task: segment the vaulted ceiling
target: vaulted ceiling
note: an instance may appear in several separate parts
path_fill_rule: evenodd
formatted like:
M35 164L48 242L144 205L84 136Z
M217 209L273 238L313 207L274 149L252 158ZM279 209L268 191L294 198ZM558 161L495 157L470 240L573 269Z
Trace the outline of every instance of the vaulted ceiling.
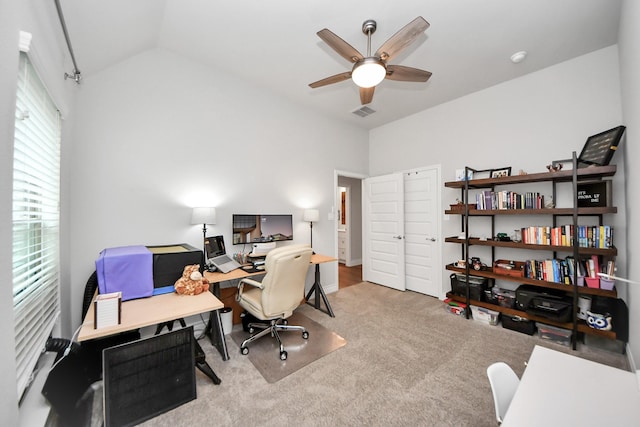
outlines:
M616 43L620 10L620 0L263 0L60 0L79 68L86 79L115 64L148 49L163 48L211 67L217 71L231 73L247 81L247 90L260 88L323 114L345 120L369 129L468 94ZM431 71L433 75L427 83L410 83L385 80L377 86L373 102L368 106L377 112L363 119L351 113L361 107L358 89L351 80L311 90L308 84L328 76L351 70L352 65L330 48L315 33L326 27L365 55L368 42L361 28L366 19L375 19L378 25L371 44L372 51L417 16L423 16L431 25L417 40L390 62ZM529 54L519 65L510 61L510 55L523 49Z

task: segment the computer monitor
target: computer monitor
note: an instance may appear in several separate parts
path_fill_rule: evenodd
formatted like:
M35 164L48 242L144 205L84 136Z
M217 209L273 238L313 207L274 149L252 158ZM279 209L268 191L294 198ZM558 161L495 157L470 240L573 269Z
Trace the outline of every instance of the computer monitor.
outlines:
M232 219L233 229L233 244L262 243L293 240L293 218L291 214L234 214Z

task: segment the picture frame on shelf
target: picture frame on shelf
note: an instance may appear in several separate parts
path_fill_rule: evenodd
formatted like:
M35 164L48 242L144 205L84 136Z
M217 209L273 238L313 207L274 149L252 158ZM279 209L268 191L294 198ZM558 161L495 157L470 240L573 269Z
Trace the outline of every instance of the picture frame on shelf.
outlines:
M463 169L456 169L455 172L455 180L458 181L464 181L465 179L465 168L461 168ZM468 180L472 180L473 178L473 172L472 170L468 170L466 179Z
M626 126L619 126L589 137L586 142L577 160L579 165L584 166L594 165L599 166L603 166L608 165L615 152L625 130Z
M496 169L492 169L490 175L491 178L497 178L506 177L511 175L511 167L504 167L502 168Z

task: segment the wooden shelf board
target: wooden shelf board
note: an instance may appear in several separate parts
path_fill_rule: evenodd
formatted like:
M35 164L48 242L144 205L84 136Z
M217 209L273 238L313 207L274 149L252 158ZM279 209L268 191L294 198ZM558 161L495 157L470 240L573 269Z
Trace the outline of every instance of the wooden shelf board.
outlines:
M470 304L488 309L512 316L519 316L528 320L542 323L570 330L574 329L572 322L565 323L555 322L549 319L543 317L537 316L515 309L492 304L480 301L470 300ZM577 325L578 332L605 337L611 339L616 339L616 333L613 331L603 331L594 329L590 327L583 321L579 321ZM458 302L466 303L466 298L451 293L447 293L447 297Z
M573 286L554 282L550 282L520 277L510 276L494 273L492 268L487 268L487 269L477 271L473 269L469 269L469 274L475 276L488 278L496 280L502 280L521 283L522 284L528 284L540 287L557 290L565 292L573 292ZM606 297L617 298L617 293L616 289L610 291L598 288L593 288L578 286L578 293L584 295L594 295ZM464 268L455 267L452 263L445 266L447 270L465 274L464 273L466 272Z
M473 179L468 181L469 188L489 188L498 185L519 184L537 182L568 182L573 180L573 170L568 169L557 172L546 172L523 175L519 175L497 178ZM578 181L588 179L612 176L616 173L616 165L608 165L606 166L595 166L583 168L577 170ZM461 189L465 189L465 181L451 181L445 183L445 187L450 188Z
M543 209L487 209L483 210L475 209L469 209L468 216L484 216L507 215L551 215L568 216L573 215L573 208L547 208ZM577 208L578 215L584 216L608 214L613 214L617 213L617 207L588 207L584 208ZM445 214L452 215L465 215L465 211L454 210L445 210Z
M484 246L499 247L525 249L536 250L542 250L558 252L564 252L573 253L573 246L536 245L510 241L501 241L490 239L485 240L475 237L469 237L469 245ZM617 256L617 248L589 248L579 247L579 254L584 255L596 255ZM463 244L465 244L465 239L460 239L455 236L445 238L445 242Z

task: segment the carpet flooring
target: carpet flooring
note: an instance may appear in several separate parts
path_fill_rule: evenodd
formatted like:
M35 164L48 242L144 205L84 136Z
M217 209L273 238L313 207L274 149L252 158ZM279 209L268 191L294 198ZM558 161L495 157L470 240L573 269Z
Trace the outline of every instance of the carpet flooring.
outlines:
M146 422L144 426L191 426L195 425L246 426L496 426L496 422L486 368L495 361L505 361L521 376L525 368L524 364L536 344L626 369L626 358L622 355L580 346L579 351L530 336L469 320L445 312L442 301L411 291L403 292L364 282L341 290L328 296L336 317L332 318L308 305L302 305L297 311L346 339L347 345L305 366L275 383L268 383L247 358L239 354L239 346L231 339L227 340L231 359L225 362L207 341L200 341L207 354L207 360L223 381L217 386L197 370L197 399Z
M279 380L345 345L346 341L336 333L328 329L304 315L296 312L288 320L289 325L304 326L309 334L309 339L303 339L300 332L295 331L279 332L283 345L288 354L287 360L281 360L277 340L270 336L263 337L247 345L249 351L248 358L256 369L260 372L267 382L273 383ZM241 328L236 328L230 336L238 348L250 334Z

